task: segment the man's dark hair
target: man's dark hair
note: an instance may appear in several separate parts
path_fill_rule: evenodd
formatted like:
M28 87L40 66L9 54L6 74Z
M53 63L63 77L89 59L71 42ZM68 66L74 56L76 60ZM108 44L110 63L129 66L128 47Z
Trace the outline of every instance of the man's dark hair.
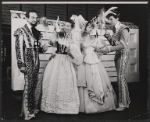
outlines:
M120 20L120 13L118 11L114 10L112 11L116 14L111 13L107 15L107 19L108 18L111 16L113 16L115 18L119 18Z
M34 10L28 10L26 14L26 17L29 18L29 15L31 12L36 13L38 13Z

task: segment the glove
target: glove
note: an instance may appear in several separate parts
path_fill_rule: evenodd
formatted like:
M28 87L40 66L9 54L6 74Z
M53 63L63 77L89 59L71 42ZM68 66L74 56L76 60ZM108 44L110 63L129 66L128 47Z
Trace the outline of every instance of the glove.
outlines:
M99 48L95 48L95 51L99 53L106 54L110 52L108 47L106 45L105 47Z
M110 34L104 34L105 38L109 41L110 45L115 46L119 44L119 42L113 38L112 38Z
M104 35L105 38L109 41L110 45L114 45L112 38L112 37L109 32L106 31Z
M43 48L43 52L46 52L48 50L48 46L47 45L43 45L42 48Z
M106 46L102 48L99 50L99 51L104 54L106 54L110 52L108 47Z
M105 33L104 36L107 40L111 40L112 38L110 34L109 33Z
M111 52L121 50L125 47L124 46L120 44L117 44L119 45L109 47L109 51Z

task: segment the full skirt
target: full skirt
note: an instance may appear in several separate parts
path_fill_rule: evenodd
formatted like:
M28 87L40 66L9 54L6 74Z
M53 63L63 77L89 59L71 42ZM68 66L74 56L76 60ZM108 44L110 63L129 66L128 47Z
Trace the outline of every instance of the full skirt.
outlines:
M76 74L75 69L73 64L71 61L69 56L68 55L60 54L56 54L56 55L53 59L49 61L44 72L42 90L42 95L41 106L41 110L48 113L65 114L78 114L79 112L79 105L80 101L79 100L79 96L78 92Z
M80 100L80 112L87 113L99 113L107 111L115 110L116 108L116 95L111 84L108 74L101 61L98 63L92 64L84 63L78 67L78 88Z

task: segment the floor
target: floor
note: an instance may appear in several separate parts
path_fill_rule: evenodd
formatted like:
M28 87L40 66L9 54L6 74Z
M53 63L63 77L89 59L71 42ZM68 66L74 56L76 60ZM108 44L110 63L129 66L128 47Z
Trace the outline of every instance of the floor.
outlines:
M140 83L130 83L128 84L130 93L131 101L130 108L125 110L125 111L120 112L114 111L107 112L95 114L86 114L80 113L77 115L62 115L50 114L42 112L39 112L34 119L35 120L42 120L69 121L90 121L95 120L93 121L100 120L148 120L148 116L149 114L147 110L147 100L148 102L147 86L146 84L144 85ZM0 119L7 120L21 120L19 117L20 112L21 108L21 104L22 92L14 92L9 89L11 88L6 87L6 83L3 84L2 104L2 118ZM112 84L116 92L117 92L117 85L118 84L114 83Z

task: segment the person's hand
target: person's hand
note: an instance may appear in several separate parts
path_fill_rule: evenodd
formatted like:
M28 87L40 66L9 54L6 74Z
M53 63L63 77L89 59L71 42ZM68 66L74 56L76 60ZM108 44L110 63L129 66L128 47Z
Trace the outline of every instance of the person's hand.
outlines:
M109 48L106 46L100 49L100 51L104 54L110 53L109 52Z
M104 54L102 53L97 53L98 58L101 59L101 56Z
M105 54L109 53L109 49L106 45L105 47L99 48L95 48L96 52L100 54Z
M43 45L42 48L43 48L43 52L46 52L48 50L48 46L47 45Z
M99 49L100 48L96 47L94 49L95 52L99 53Z
M104 35L104 36L107 40L111 40L112 38L109 32L106 31Z
M27 72L25 67L21 67L20 70L20 72L24 73L25 75L26 73Z

